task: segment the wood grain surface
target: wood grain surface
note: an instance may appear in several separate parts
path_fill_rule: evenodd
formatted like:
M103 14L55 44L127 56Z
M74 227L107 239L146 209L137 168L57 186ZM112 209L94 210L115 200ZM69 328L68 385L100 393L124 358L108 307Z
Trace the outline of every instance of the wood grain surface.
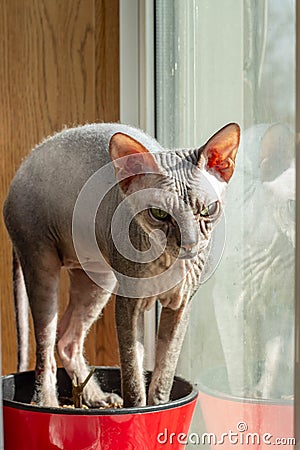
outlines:
M24 158L35 145L45 137L65 127L90 122L119 121L119 0L0 0L0 122L1 208L12 176ZM0 269L1 289L2 359L2 374L16 371L16 350L15 327L11 280L11 246L1 215L0 231L1 253ZM103 316L92 329L86 341L86 358L92 364L104 364L113 365L118 363L118 356L113 315L114 307L113 300L108 306ZM61 287L61 312L65 308L68 298L67 292L68 284L67 276L63 273ZM31 335L31 345L30 368L34 367L34 341Z

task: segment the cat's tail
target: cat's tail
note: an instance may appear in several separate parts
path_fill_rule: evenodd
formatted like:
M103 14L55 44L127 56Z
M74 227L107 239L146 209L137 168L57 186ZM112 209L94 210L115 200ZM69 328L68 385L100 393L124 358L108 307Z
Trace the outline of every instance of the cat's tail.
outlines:
M17 369L19 372L28 370L29 341L29 317L28 298L22 269L20 261L14 248L13 251L13 288L15 311L17 334L18 356L18 362Z

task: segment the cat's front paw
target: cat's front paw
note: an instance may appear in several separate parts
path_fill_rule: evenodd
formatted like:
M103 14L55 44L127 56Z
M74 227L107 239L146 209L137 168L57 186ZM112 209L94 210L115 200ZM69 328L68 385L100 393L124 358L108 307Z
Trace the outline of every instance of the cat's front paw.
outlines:
M154 391L150 391L148 397L148 405L150 406L154 406L167 403L169 400L169 394L168 392L164 392L157 389Z

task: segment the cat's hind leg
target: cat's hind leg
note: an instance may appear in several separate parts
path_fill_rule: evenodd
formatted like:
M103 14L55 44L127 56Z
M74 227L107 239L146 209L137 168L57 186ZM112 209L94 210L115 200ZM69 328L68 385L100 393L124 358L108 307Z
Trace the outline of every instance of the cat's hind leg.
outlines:
M35 251L29 249L19 254L33 319L36 344L36 371L35 375L36 383L34 400L41 406L48 406L57 407L58 403L56 389L56 363L54 354L57 324L57 298L61 264L56 252L53 248L47 247L40 247Z
M91 325L97 320L100 315L102 310L110 298L111 294L93 282L83 270L79 269L69 270L70 278L70 299L69 304L62 318L58 328L58 335L57 350L62 363L71 379L75 373L78 378L79 383L83 382L89 374L90 370L84 358L84 342ZM117 394L103 393L94 376L85 387L83 393L84 401L91 407L107 406L109 404L116 403L121 404L122 400ZM108 282L107 278L111 276L111 291L114 288L115 280L112 274L106 274L106 283Z
M25 282L21 265L19 258L15 249L13 249L13 287L15 311L16 320L17 336L18 362L17 371L20 372L28 370L29 342L29 305Z

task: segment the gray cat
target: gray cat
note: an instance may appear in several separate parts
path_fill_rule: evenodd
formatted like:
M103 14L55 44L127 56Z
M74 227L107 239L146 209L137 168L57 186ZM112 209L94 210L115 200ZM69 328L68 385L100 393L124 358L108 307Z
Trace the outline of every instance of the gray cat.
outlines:
M97 319L112 293L116 293L116 322L121 364L122 394L125 407L158 404L168 402L179 353L187 326L192 296L199 286L204 267L209 255L212 231L222 214L225 190L234 170L234 163L239 143L240 130L238 124L229 124L218 132L200 149L164 150L156 141L139 130L125 125L115 124L92 124L63 131L47 139L34 149L18 170L12 182L4 207L5 222L13 244L14 290L17 319L19 354L19 370L25 370L27 365L27 342L28 320L26 308L28 298L33 318L36 343L36 401L41 405L57 407L55 345L64 367L71 377L75 372L81 383L88 374L89 370L83 355L84 340L93 322ZM157 299L161 302L162 308L157 339L156 360L147 400L143 372L143 354L142 335L139 327L143 311L150 308ZM85 388L85 403L94 407L123 401L116 394L104 393L96 381L92 379ZM57 299L60 270L64 265L70 275L70 302L57 327Z

